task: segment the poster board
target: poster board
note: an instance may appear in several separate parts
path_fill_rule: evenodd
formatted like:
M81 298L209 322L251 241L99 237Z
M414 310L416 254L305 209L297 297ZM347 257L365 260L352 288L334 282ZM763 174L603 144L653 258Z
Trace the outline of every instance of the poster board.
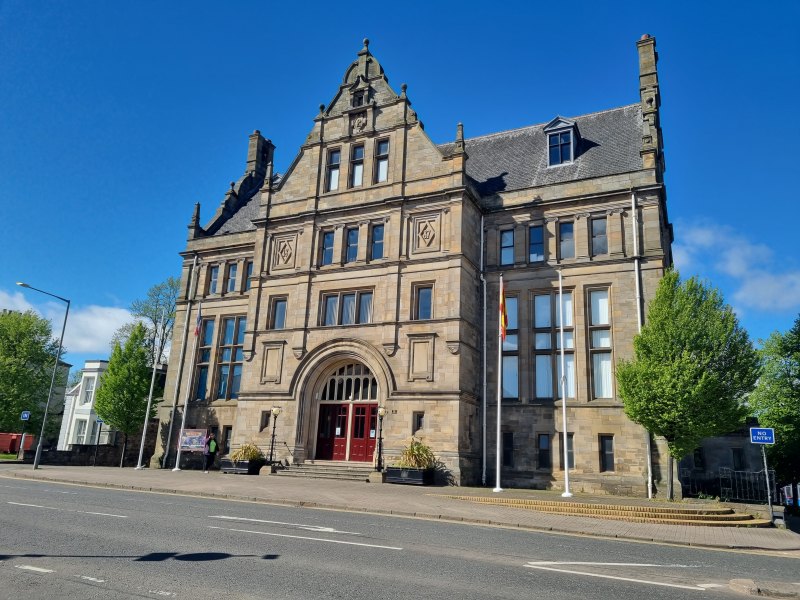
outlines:
M182 434L180 440L180 447L182 451L203 451L205 446L205 441L207 430L203 429L185 429Z

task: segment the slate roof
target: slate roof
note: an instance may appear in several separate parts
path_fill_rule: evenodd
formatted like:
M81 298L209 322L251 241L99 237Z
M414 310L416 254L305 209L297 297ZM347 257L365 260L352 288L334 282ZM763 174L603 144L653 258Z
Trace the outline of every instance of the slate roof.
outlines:
M256 229L251 220L258 216L260 192L257 192L228 219L213 235L220 235L250 231L252 231Z
M500 192L634 171L642 168L640 155L642 122L641 109L639 103L628 106L571 118L576 123L580 138L577 157L572 164L548 167L548 151L547 138L544 130L546 123L464 140L468 158L466 165L467 173L480 195L487 196ZM447 155L453 150L453 143L439 145L440 150Z

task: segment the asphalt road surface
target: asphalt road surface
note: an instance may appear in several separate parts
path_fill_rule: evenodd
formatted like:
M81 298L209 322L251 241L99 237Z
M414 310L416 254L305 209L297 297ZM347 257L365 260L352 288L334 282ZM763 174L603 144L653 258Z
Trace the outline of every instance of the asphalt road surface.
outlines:
M0 599L188 598L195 599L412 599L458 600L504 598L651 600L685 598L742 598L726 586L733 577L789 582L800 582L800 562L796 558L705 550L379 516L150 493L141 493L0 478Z

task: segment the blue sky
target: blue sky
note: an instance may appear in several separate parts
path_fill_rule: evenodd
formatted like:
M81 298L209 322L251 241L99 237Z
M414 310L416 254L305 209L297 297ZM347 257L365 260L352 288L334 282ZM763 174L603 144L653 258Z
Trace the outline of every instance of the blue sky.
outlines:
M403 83L428 133L437 144L454 139L457 121L463 121L467 137L549 121L555 115L572 116L638 102L636 40L645 32L657 37L669 215L675 227L675 255L683 276L698 274L720 288L754 339L789 328L800 310L797 170L800 129L795 113L800 89L800 3L691 2L625 3L573 2L561 9L558 3L417 2L360 4L176 1L143 0L139 2L0 0L0 308L34 308L60 324L64 309L39 294L14 286L20 280L73 300L66 338L67 360L78 366L87 358L107 358L111 333L128 319L127 307L153 284L178 273L193 203L202 202L202 221L211 217L229 184L244 171L248 135L257 128L277 145L277 170L287 168L310 129L319 104L329 102L366 36L396 90Z

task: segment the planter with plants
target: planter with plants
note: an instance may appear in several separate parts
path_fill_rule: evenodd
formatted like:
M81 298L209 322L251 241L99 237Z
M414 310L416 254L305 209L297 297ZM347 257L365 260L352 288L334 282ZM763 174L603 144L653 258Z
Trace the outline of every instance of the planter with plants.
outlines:
M254 444L250 443L245 443L241 447L234 451L227 457L221 458L221 472L226 473L257 475L266 462L263 452Z
M431 448L420 440L416 438L412 438L410 443L404 449L398 461L386 468L386 481L390 483L398 483L416 485L429 485L434 484L436 463L436 459Z

